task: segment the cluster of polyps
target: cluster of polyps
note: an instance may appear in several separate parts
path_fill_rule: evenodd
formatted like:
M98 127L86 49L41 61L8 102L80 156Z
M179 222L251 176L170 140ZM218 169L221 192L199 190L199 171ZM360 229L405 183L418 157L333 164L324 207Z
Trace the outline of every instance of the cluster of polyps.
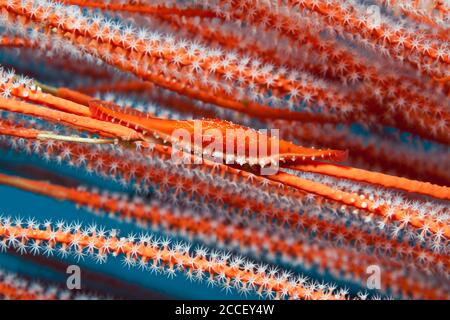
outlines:
M133 235L117 238L115 230L108 231L92 226L83 229L81 225L68 225L61 223L54 225L50 222L45 222L42 227L35 221L31 220L27 221L27 226L23 226L20 220L13 221L7 217L2 217L0 224L0 244L3 251L11 247L24 254L28 250L35 255L41 252L48 255L53 255L55 251L64 257L71 253L80 258L86 255L93 256L96 262L104 264L109 256L123 255L125 264L129 266L136 266L142 269L166 273L170 276L177 271L185 271L188 277L194 277L198 280L206 280L212 284L222 285L228 290L234 287L245 294L254 291L261 295L279 298L291 298L340 299L345 298L344 292L334 292L335 287L322 284L308 283L304 277L294 278L289 272L279 273L276 268L269 269L264 265L257 265L250 261L246 261L239 257L233 257L229 254L215 251L210 253L201 247L191 251L189 244L177 243L172 245L169 239L155 239L148 235L143 235L137 240Z

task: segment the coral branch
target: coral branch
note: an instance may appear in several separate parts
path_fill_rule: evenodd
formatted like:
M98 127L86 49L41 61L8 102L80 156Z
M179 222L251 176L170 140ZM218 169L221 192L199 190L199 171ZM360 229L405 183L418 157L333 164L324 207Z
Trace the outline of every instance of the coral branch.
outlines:
M4 248L12 247L17 249L21 246L31 245L32 250L42 251L46 249L52 251L58 250L66 256L71 250L76 254L87 254L95 257L98 262L104 262L108 256L124 255L126 264L133 265L137 263L143 268L166 269L169 274L177 269L186 271L189 276L197 275L201 281L205 274L209 274L213 282L217 281L227 287L231 286L230 282L234 282L234 285L262 295L265 290L270 297L273 293L276 298L330 299L335 298L340 299L345 298L338 294L334 295L329 290L317 290L314 286L298 282L290 277L276 274L253 268L242 268L241 261L230 259L229 255L213 254L209 255L205 252L189 252L189 246L179 245L171 246L169 241L160 242L156 240L152 240L150 236L144 236L138 241L129 239L134 237L124 237L118 238L112 230L109 235L91 228L82 231L81 226L72 227L65 225L54 226L47 222L42 229L37 225L25 227L18 225L11 224L7 218L0 222L0 242Z
M295 187L307 192L317 194L344 204L356 207L357 208L378 214L387 219L392 219L401 222L405 224L409 224L419 229L424 229L428 230L436 235L438 240L442 237L450 240L450 226L441 224L430 219L422 218L415 214L399 209L391 208L388 206L378 206L373 202L363 196L337 190L329 187L323 184L311 181L298 177L284 173L280 173L269 177L270 179L276 181Z
M56 122L62 122L72 126L80 128L80 129L95 133L99 133L103 135L116 137L125 141L140 140L141 136L135 131L131 129L115 124L108 123L101 121L64 112L55 110L20 101L2 98L0 96L0 109L6 110L12 112L20 113L39 117Z
M408 179L360 169L331 164L315 162L302 164L291 166L288 168L304 171L318 173L351 180L379 185L389 188L394 188L410 192L418 193L434 197L441 199L450 200L450 188L419 181L410 180Z

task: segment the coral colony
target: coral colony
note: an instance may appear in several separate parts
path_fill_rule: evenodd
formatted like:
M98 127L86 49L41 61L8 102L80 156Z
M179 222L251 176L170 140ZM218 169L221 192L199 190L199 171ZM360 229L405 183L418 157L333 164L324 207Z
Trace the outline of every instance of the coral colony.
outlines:
M450 74L449 35L450 5L448 0L217 0L182 1L118 0L0 0L1 51L0 56L0 297L8 299L159 298L364 299L446 299L450 298L449 219L450 183Z

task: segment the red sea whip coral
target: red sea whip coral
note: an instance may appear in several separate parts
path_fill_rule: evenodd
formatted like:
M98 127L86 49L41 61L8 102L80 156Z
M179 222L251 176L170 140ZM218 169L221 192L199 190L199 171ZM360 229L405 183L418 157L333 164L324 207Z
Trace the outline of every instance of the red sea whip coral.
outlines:
M180 272L198 280L266 298L334 299L380 297L446 299L450 292L448 284L450 228L448 222L448 203L450 199L448 154L449 88L448 8L442 0L430 4L381 1L268 1L28 1L0 0L1 47L5 55L0 82L0 129L2 150L36 155L35 165L40 167L40 158L124 187L127 192L93 191L82 186L71 187L39 179L0 173L0 184L108 213L148 231L149 235L120 237L114 232L69 222L25 222L11 216L0 219L0 249L27 254L91 256L101 264L110 256L121 257L126 265L172 276ZM211 131L223 136L228 128L238 130L244 138L234 137L232 149L210 150ZM173 139L172 132L182 129L192 134L196 125L202 125L200 140L184 140L181 165L172 157L180 142ZM0 293L8 297L47 298L43 293L1 281ZM367 267L375 265L383 269L379 291L366 294ZM262 140L280 148L263 155L252 151ZM330 282L349 282L364 289L353 293ZM194 250L184 242L171 243L172 236L203 244ZM272 163L279 163L278 171L265 176L260 170ZM316 272L311 282L297 272L297 267ZM280 137L270 136L262 128L280 129ZM149 234L154 231L166 235L163 240ZM32 61L42 64L40 70L33 67ZM6 64L19 71L7 71Z

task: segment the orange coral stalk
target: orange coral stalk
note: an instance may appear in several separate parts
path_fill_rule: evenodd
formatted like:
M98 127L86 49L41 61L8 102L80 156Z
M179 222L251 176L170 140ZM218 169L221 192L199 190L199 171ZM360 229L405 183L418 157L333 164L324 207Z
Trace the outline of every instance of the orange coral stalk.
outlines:
M242 113L261 119L281 119L294 121L298 121L303 123L307 123L311 122L316 123L338 123L345 120L344 119L340 119L336 116L303 112L294 112L284 109L272 108L268 106L252 102L238 102L234 103L230 101L228 102L217 106ZM154 84L150 82L138 81L129 81L125 82L120 82L95 86L84 87L80 87L70 93L68 88L59 88L56 94L61 97L64 97L68 99L72 96L74 100L73 101L81 103L89 100L86 95L84 99L81 96L77 97L79 93L77 91L84 93L91 94L96 92L121 91L140 91L153 88Z
M237 278L244 283L252 282L256 286L259 293L263 290L267 290L275 292L277 298L288 297L312 299L341 299L345 297L332 295L321 290L315 291L305 287L301 284L293 284L287 279L277 279L273 276L251 270L243 270L232 265L228 262L220 262L215 259L178 250L172 250L166 244L160 247L142 242L135 242L122 238L118 239L115 235L107 237L99 235L94 232L90 234L82 233L79 229L74 231L61 228L54 228L50 225L46 226L45 230L35 227L10 226L0 223L0 238L19 238L25 245L28 241L33 240L39 243L45 241L52 247L59 245L66 249L76 243L75 248L79 251L87 248L92 255L97 251L99 256L116 255L124 254L128 259L140 259L145 265L149 262L156 266L166 266L172 270L177 266L186 270L207 272L213 277L223 274L226 278L228 283L233 279Z
M69 113L85 117L90 117L91 113L88 107L78 103L74 103L73 101L65 99L62 97L55 96L51 94L42 92L40 87L44 85L39 84L38 89L32 90L23 86L13 86L6 84L4 85L9 87L11 95L27 100L41 104Z
M280 182L293 187L298 188L304 191L322 196L329 199L367 211L374 213L386 218L408 224L418 229L425 229L429 230L439 237L443 236L448 239L450 239L450 226L436 222L431 219L421 218L416 214L399 209L391 208L384 206L376 206L371 200L367 199L363 196L334 189L324 184L308 180L292 175L285 173L279 173L268 177L269 179Z
M0 135L6 135L11 136L28 139L37 139L38 136L41 131L37 130L19 127L16 126L0 120Z
M290 140L298 141L303 144L318 145L326 145L336 149L348 148L351 152L348 160L355 166L360 166L359 160L362 160L369 168L389 170L395 169L397 175L406 176L415 180L422 180L441 185L450 185L450 172L445 168L445 164L434 161L430 161L426 156L419 158L409 153L404 157L401 152L394 150L390 147L378 146L377 141L369 141L368 144L360 139L354 139L351 133L346 130L342 131L333 126L321 127L308 124L300 127L284 122L273 122L270 126L280 128L281 135Z
M56 140L60 141L73 142L93 144L116 144L118 143L117 139L105 139L87 138L76 136L71 136L59 135L52 132L37 130L29 128L26 128L0 120L0 135L5 135L9 136L22 138L26 139L49 140Z
M226 103L220 106L232 110L250 115L260 119L282 119L307 123L311 122L318 123L339 123L340 120L336 117L329 115L294 112L288 110L273 108L255 103L251 102L245 103L237 102L239 103ZM87 106L89 105L89 101L95 99L88 95L96 92L115 91L130 91L147 89L151 89L154 85L153 83L141 81L128 81L126 82L121 82L96 86L82 87L78 88L75 90L68 88L54 88L52 93L57 96Z
M0 96L0 108L7 111L35 116L55 122L59 122L85 130L90 132L97 133L107 136L113 136L125 141L136 140L142 139L142 135L135 131L126 127L116 124L109 123L90 118L72 114L24 102L20 101L2 98Z
M373 172L361 169L332 164L316 162L311 162L309 163L295 165L288 167L291 169L304 171L323 174L346 179L374 184L383 186L387 188L394 188L410 192L422 194L441 199L450 200L450 188L448 187L436 185L430 183L407 179L377 172Z
M89 101L93 99L93 98L80 92L72 90L71 89L62 87L63 88L58 88L55 93L58 97L78 103L88 107L88 106L89 106ZM89 107L88 109L89 111L89 115L91 115Z

